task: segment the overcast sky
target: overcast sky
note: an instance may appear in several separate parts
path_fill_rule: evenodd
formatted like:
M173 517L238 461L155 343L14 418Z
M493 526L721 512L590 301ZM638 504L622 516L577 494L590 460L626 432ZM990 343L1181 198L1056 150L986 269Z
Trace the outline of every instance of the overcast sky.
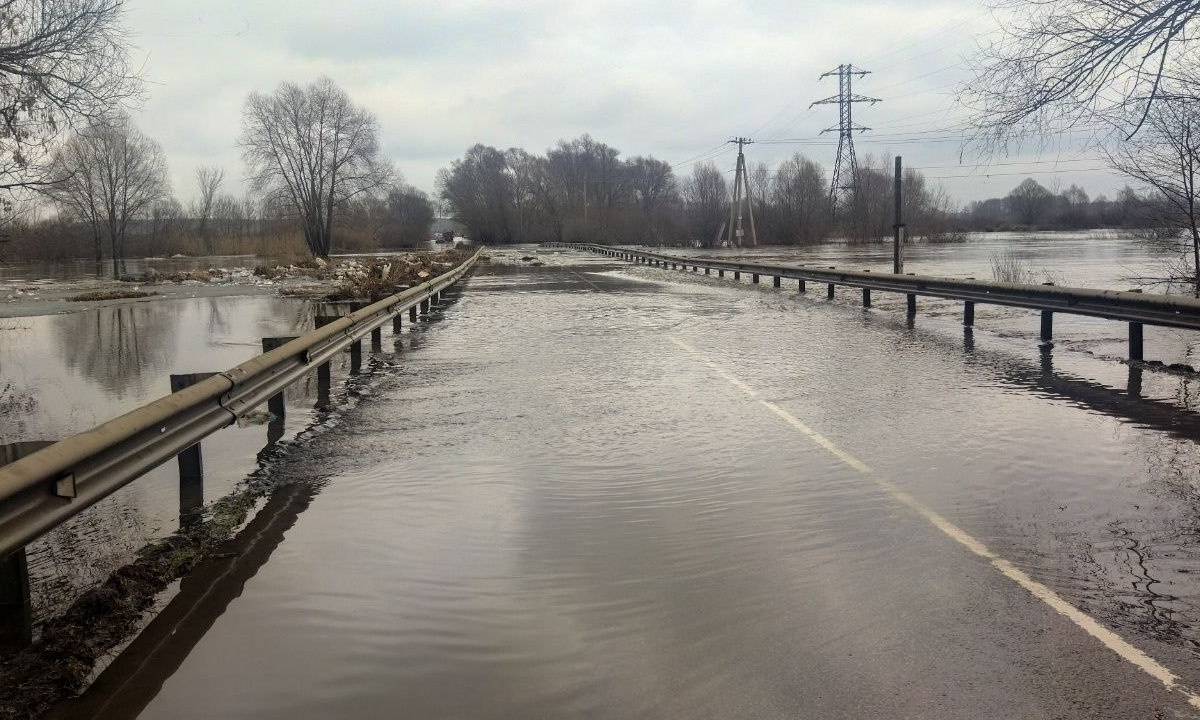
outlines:
M1079 183L1092 194L1111 193L1123 182L1103 171L1094 154L1075 150L1069 135L1051 139L1046 147L1016 156L992 158L991 168L976 168L981 158L963 150L958 139L963 115L952 99L956 86L970 77L964 58L995 29L991 16L977 0L878 2L859 0L799 3L792 0L741 3L638 0L340 0L333 2L298 0L129 0L127 23L149 85L149 99L135 115L141 127L166 147L176 194L185 202L194 193L193 173L198 164L219 164L238 183L245 172L236 145L244 99L249 92L270 90L283 80L305 82L326 74L379 117L384 148L410 183L433 194L435 173L475 142L542 152L559 140L586 133L619 149L625 157L647 153L676 164L681 175L693 169L687 162L737 134L761 141L748 150L748 159L773 164L799 150L831 168L837 135L814 141L822 129L837 125L837 106L808 107L811 102L837 93L837 78L817 78L844 61L874 71L855 85L856 92L884 100L875 106L855 106L855 120L873 128L856 142L860 158L871 152L904 155L906 165L924 167L959 202L1004 194L1029 172L1050 187ZM734 155L726 151L712 159L731 173Z

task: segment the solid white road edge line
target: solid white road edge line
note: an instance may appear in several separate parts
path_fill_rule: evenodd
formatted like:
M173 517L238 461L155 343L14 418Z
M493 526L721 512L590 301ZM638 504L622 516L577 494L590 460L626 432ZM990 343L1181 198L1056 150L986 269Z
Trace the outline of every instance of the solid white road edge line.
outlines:
M1089 615L1075 607L1048 587L1033 579L1009 561L995 554L983 543L949 521L888 480L874 473L867 465L836 445L830 440L806 425L785 409L760 397L754 389L723 368L709 360L698 350L676 336L666 336L672 343L691 354L718 375L738 388L815 443L861 474L870 477L878 487L925 519L944 534L976 555L985 559L1001 573L1099 641L1123 659L1163 684L1167 689L1180 694L1194 707L1200 708L1200 697L1181 684L1177 675Z

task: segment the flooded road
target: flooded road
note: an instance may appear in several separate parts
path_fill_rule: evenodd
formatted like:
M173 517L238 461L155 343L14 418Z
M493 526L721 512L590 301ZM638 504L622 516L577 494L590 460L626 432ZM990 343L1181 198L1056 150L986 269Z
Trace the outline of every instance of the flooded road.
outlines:
M480 270L439 317L394 353L362 402L280 461L275 471L286 483L228 552L206 564L122 658L59 717L224 718L432 717L763 718L1191 717L1188 691L1164 687L1164 672L1200 689L1200 503L1195 379L1162 371L1133 372L1095 349L1124 329L1079 324L1048 354L1017 329L1033 314L996 316L997 328L965 335L951 309L925 305L913 326L882 303L865 312L851 302L606 261L578 253L545 254L542 268L497 262Z

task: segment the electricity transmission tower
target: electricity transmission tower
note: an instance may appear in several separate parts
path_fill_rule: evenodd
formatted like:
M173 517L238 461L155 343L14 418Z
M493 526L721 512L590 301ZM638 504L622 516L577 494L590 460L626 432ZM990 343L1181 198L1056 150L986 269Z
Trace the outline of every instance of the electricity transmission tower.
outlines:
M839 86L838 95L814 102L809 107L821 104L837 104L839 108L839 124L837 128L828 128L821 133L838 131L839 135L838 149L830 189L830 201L836 207L839 194L854 196L857 191L857 164L853 141L854 131L866 131L870 128L854 124L852 117L852 104L857 103L878 103L878 99L854 94L852 90L852 80L854 76L862 77L871 72L857 68L850 64L841 64L836 69L820 75L821 79L834 75L838 76Z
M741 248L744 235L743 222L743 198L748 209L750 225L751 240L750 245L757 247L757 239L753 211L753 207L743 150L744 145L754 143L751 139L743 137L735 137L728 142L738 144L738 153L735 174L735 186L730 208L730 217L728 228L727 244L731 247L735 245Z

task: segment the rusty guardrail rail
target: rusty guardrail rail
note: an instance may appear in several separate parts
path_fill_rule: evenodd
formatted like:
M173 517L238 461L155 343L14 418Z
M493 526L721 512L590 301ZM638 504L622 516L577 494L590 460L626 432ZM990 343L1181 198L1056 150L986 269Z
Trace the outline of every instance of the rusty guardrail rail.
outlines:
M52 444L0 468L0 558L26 544L237 419L273 397L308 372L323 365L398 314L424 304L467 274L477 264L482 248L457 267L422 284L372 304L247 361L74 436Z
M929 296L964 301L964 327L974 326L974 305L979 303L1041 310L1041 340L1048 344L1053 338L1053 313L1074 314L1127 322L1130 360L1143 360L1143 325L1200 330L1200 299L1162 294L1145 294L1139 291L1121 291L984 281L909 274L877 273L798 264L761 264L646 252L611 246L549 242L548 246L583 250L630 261L686 270L724 273L731 270L739 280L741 273L749 273L756 284L762 275L773 276L775 287L780 287L782 278L798 280L801 293L808 281L827 284L827 297L833 298L835 286L862 288L864 306L870 306L872 290L906 294L908 315L916 315L916 296Z

